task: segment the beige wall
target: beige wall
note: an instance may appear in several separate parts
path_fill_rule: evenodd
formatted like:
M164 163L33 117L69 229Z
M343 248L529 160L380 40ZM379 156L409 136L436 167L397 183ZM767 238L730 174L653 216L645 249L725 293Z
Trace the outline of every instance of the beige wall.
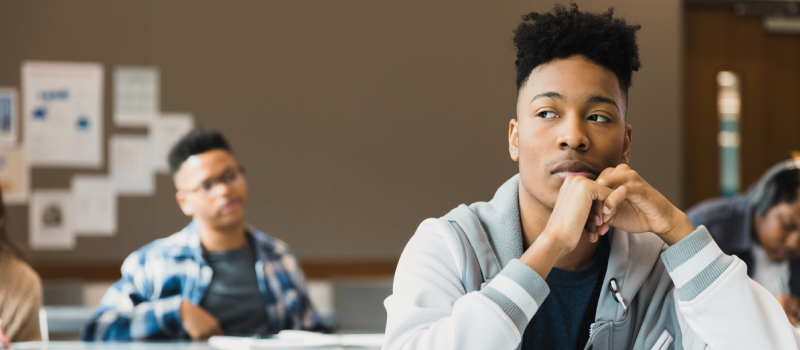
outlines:
M20 86L20 64L27 59L102 62L106 68L105 110L106 136L115 133L147 133L143 130L115 128L111 121L111 72L114 65L155 65L161 69L163 111L194 112L198 123L223 130L242 163L247 166L250 184L249 221L263 230L288 242L302 259L396 259L419 223L427 217L439 217L460 203L488 200L501 183L516 172L516 164L508 158L506 136L509 119L515 117L514 52L511 37L522 13L550 9L550 1L380 1L127 1L54 1L0 2L0 85ZM681 1L621 1L578 1L583 9L601 10L613 5L630 21L641 23L640 43L643 68L635 77L630 96L630 120L634 127L633 167L672 200L680 204L680 31ZM181 229L187 222L174 203L174 189L167 176L159 176L155 198L119 198L119 234L113 238L79 238L76 252L29 252L33 263L72 262L120 262L132 249ZM35 188L67 187L72 170L38 169L32 171ZM9 227L15 240L27 242L27 208L11 207Z

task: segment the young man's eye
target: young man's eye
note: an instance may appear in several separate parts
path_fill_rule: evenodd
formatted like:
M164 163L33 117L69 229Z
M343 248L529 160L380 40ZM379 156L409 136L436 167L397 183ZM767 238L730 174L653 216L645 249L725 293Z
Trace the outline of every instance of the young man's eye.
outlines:
M590 116L589 115L589 120L594 121L605 123L610 121L610 119L606 117L601 115L594 114Z
M546 119L556 118L557 116L554 112L550 111L542 111L544 112L539 112L537 115L538 117Z

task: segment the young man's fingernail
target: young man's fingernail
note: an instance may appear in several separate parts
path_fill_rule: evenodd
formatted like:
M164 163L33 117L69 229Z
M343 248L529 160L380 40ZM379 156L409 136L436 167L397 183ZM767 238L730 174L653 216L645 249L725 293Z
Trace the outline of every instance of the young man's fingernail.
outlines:
M603 208L603 212L606 214L609 214L610 213L610 209L609 208L604 206Z

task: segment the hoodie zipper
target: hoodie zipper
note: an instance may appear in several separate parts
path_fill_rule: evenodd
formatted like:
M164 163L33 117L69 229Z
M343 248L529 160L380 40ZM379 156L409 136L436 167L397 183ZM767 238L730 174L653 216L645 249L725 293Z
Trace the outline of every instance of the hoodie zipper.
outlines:
M611 326L611 322L607 321L603 321L599 322L593 323L590 326L590 333L588 341L587 340L586 348L588 348L593 345L594 337L602 330Z

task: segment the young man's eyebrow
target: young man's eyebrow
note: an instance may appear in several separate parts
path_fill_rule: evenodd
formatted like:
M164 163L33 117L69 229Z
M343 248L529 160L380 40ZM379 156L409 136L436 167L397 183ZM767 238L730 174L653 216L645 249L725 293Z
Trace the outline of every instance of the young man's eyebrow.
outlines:
M547 91L549 92L544 92L536 95L532 98L531 102L543 97L546 97L554 99L565 100L564 96L557 92L551 91Z
M587 102L590 103L605 103L613 105L617 110L618 111L619 111L619 107L616 102L612 99L604 96L597 95L593 95L588 98Z

